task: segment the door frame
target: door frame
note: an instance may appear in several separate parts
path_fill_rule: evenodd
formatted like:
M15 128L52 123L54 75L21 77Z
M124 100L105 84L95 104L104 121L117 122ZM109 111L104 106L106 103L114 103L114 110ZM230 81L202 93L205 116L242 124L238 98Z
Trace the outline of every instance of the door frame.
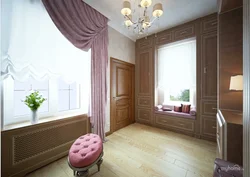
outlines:
M245 177L249 177L250 175L250 0L243 0L243 77L244 81L243 96L243 169L244 167L243 176Z
M113 61L119 63L127 65L132 67L132 106L131 104L132 110L132 115L133 121L131 123L135 122L135 64L129 63L125 61L123 61L113 57L110 57L110 132L108 132L108 134L112 134L114 132L115 120L113 115L112 106L112 101L113 97L112 92L113 86L112 88L113 83L112 79L113 67Z

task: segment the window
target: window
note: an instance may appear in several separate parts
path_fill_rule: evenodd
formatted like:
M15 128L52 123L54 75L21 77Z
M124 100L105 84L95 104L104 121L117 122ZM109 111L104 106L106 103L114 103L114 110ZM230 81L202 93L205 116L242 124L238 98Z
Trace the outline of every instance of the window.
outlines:
M189 103L193 106L197 105L196 104L196 40L191 39L193 40L183 41L158 48L158 60L157 69L158 85L157 89L158 99L158 104L173 105L183 103Z
M38 110L38 118L62 115L74 112L88 113L90 80L90 68L91 50L87 51L83 51L77 48L62 35L51 19L44 6L42 1L25 1L15 0L17 1L2 0L2 11L1 42L1 76L3 80L3 91L2 95L3 109L3 119L4 125L30 120L31 114L29 108L20 100L24 100L25 96L29 94L31 90L37 90L47 99Z
M31 79L27 82L24 82L24 83L17 81L14 82L14 117L22 116L30 114L30 111L29 108L21 101L24 100L26 95L32 90L38 90L40 93L44 98L48 98L49 92L49 86L48 81L39 82L33 79ZM49 106L47 101L45 101L39 109L39 113L48 112L49 110Z
M67 113L76 113L74 112L83 113L87 113L88 109L89 91L87 88L83 89L82 84L76 83L68 83L61 79L52 79L44 81L37 81L33 79L23 82L13 80L10 76L3 81L3 93L4 123L5 125L18 122L30 120L30 109L22 102L29 93L34 90L38 90L43 97L47 99L38 110L38 114L39 118L61 115Z
M80 85L76 83L68 84L62 80L59 80L58 83L58 99L59 111L66 111L70 110L79 109L80 105L79 99L80 93Z

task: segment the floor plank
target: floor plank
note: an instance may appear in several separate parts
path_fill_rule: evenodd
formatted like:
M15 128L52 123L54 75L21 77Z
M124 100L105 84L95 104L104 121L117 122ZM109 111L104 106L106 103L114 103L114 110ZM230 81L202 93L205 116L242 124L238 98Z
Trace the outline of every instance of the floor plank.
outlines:
M104 143L104 160L99 173L97 170L97 166L92 167L89 172L91 177L170 177L211 177L213 170L213 164L216 154L216 143L198 139L184 135L136 123L115 132L106 138L108 141ZM27 177L73 177L73 173L67 163L67 156L49 165L30 173Z

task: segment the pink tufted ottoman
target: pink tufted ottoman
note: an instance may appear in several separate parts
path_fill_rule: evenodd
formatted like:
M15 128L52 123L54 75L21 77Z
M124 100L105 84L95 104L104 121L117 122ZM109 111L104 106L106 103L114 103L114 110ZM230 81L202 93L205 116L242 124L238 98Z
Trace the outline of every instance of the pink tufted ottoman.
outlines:
M103 151L103 146L101 138L98 135L90 133L80 137L74 142L69 151L68 159L68 163L72 170L73 170L73 174L76 176L88 176L88 169L97 164L98 168L98 171L100 171L100 166L103 160L102 161Z

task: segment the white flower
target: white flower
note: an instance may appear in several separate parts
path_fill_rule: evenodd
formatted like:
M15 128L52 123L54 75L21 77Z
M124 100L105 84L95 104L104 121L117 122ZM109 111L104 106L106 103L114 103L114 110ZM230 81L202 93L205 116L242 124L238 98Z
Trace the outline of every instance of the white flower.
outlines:
M31 106L31 107L35 105L33 104L28 105Z

